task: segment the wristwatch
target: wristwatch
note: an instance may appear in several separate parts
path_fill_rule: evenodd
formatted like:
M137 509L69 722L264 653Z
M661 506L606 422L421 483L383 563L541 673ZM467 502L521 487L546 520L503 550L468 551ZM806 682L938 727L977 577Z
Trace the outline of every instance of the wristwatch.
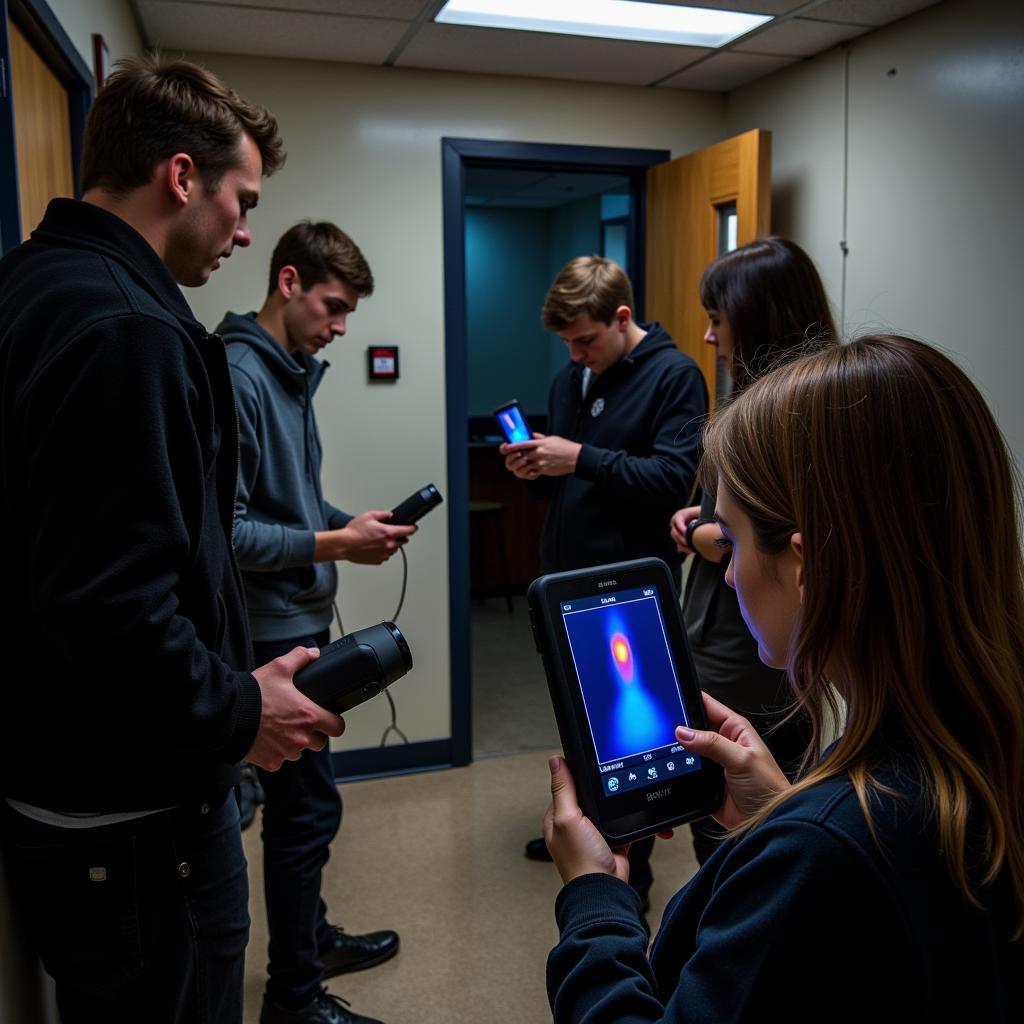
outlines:
M696 550L693 543L693 535L696 529L703 525L712 524L716 522L714 519L700 517L696 517L688 522L686 527L685 536L687 545L692 550Z

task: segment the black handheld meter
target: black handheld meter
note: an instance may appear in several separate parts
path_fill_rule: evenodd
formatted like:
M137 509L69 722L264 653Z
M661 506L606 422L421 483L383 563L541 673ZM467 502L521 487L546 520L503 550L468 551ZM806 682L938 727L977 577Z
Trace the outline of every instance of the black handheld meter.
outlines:
M297 689L319 705L337 714L344 712L376 695L412 668L411 648L394 622L384 622L350 633L321 648L319 658L295 673L294 682Z
M392 525L412 525L444 500L438 489L432 482L423 488L415 492L392 510L392 517L388 522Z

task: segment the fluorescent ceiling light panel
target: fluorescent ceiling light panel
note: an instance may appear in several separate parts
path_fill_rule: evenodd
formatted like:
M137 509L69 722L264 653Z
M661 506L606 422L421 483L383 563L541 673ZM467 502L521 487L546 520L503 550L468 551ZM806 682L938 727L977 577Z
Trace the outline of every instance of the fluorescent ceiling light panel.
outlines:
M704 47L719 47L772 20L771 16L628 0L450 0L435 17L435 22L483 27L511 29Z

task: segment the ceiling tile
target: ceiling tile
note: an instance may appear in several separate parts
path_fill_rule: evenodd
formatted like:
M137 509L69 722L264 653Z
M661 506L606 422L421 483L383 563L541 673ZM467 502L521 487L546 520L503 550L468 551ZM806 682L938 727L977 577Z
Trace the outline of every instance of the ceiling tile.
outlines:
M660 87L687 89L700 91L727 92L796 62L801 58L736 53L732 51L716 52L709 58L659 83Z
M885 25L936 4L942 0L826 0L826 2L812 9L808 14L811 18L869 25L875 27Z
M299 14L319 13L340 16L357 16L387 18L412 21L425 10L434 6L432 0L230 0L230 7L249 7L278 11L289 17ZM138 8L176 5L177 0L138 0ZM220 0L188 0L193 9L223 6Z
M190 3L140 0L139 6L149 42L166 49L258 55L378 64L383 62L408 29L408 22L298 13L283 14L265 10L254 10L241 17L238 8L205 3L202 19L194 18L195 5Z
M397 66L624 84L645 85L672 73L712 51L706 49L541 33L431 24L424 24L396 61Z
M685 6L763 14L767 14L775 16L788 13L807 4L807 0L647 0L651 2L677 6Z
M819 21L802 18L792 18L775 25L770 25L749 39L737 41L731 49L735 52L805 57L814 55L871 30L864 26Z

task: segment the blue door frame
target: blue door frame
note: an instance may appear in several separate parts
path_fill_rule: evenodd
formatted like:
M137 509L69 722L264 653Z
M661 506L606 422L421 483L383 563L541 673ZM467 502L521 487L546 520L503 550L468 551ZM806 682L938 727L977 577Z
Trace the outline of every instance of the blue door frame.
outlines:
M470 167L510 168L568 172L590 171L624 176L629 180L631 201L627 239L638 318L643 317L645 270L644 260L646 169L671 158L670 151L444 138L442 144L446 385L446 415L449 521L449 590L451 694L451 764L464 765L472 761L472 694L469 552L468 383L464 193L465 168Z

